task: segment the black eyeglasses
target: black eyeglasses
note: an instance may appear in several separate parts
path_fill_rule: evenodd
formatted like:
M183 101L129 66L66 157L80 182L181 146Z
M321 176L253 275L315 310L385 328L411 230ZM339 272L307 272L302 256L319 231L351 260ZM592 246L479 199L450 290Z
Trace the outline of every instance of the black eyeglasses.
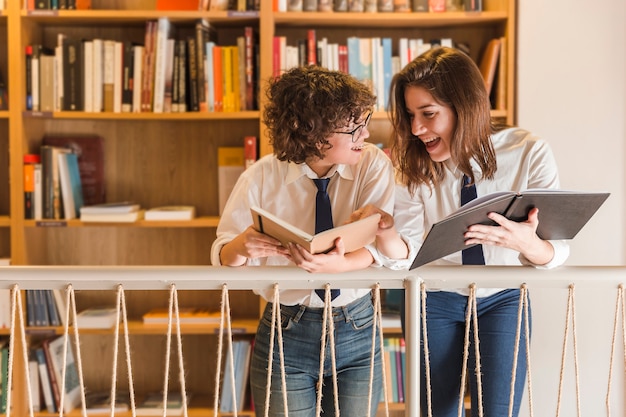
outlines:
M332 133L348 134L351 135L351 139L353 143L357 141L360 138L363 128L367 127L369 123L372 113L370 112L367 116L364 122L356 127L354 130L347 132L336 131Z

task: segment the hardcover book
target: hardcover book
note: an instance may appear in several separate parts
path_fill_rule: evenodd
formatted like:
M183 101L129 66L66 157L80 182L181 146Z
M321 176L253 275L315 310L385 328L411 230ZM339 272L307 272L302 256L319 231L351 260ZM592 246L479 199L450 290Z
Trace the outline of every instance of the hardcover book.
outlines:
M162 206L160 207L155 207L145 211L144 216L145 220L153 221L164 220L192 220L195 216L195 206Z
M136 416L179 416L183 415L184 408L182 394L178 392L169 392L167 395L167 405L165 412L164 414L163 405L163 394L159 392L155 392L151 393L148 393L142 402L136 407ZM189 401L190 393L187 393L187 402Z
M90 307L77 314L76 320L79 328L103 329L112 328L117 322L117 307Z
M313 254L325 253L334 248L336 238L341 237L344 243L346 253L357 250L374 241L381 215L375 214L355 222L349 223L315 234L311 235L274 215L258 207L251 207L254 228L258 231L280 240L285 247L291 242L298 244Z
M573 239L609 196L608 192L583 192L547 189L538 189L519 192L503 192L493 193L473 200L439 222L433 224L412 264L410 270L468 247L464 243L464 233L470 225L478 224L489 225L497 225L486 216L492 211L503 215L509 219L518 222L526 220L530 209L537 207L539 211L539 225L536 234L541 238L547 240Z
M221 313L210 311L206 309L191 307L184 307L178 309L180 324L219 324L221 319ZM143 315L143 324L167 324L169 320L169 308L154 308ZM173 311L172 320L176 321Z

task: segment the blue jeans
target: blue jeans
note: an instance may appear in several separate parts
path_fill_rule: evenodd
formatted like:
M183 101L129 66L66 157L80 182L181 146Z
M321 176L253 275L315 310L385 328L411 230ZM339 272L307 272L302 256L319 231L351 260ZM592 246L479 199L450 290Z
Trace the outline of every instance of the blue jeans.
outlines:
M520 293L519 289L508 289L488 297L477 298L477 305L482 391L484 417L495 417L508 416L513 361ZM442 292L427 292L426 311L429 349L432 404L433 417L456 417L458 413L458 405L462 371L465 330L465 319L468 297L456 293ZM525 321L522 322L516 374L513 416L518 415L525 383L527 366L526 362ZM478 417L477 380L475 370L476 360L472 325L470 329L470 343L467 370L472 403L472 417ZM423 415L427 415L424 345L421 341L421 407Z
M368 295L345 306L333 308L335 348L340 417L361 417L374 416L381 396L382 382L380 343L377 331L375 345L374 379L372 389L372 405L368 407L370 383L373 313L372 299ZM315 417L317 399L316 387L319 377L323 309L306 307L300 305L290 306L280 305L281 314L288 407L290 417ZM257 330L252 358L250 380L256 416L263 417L266 392L272 304L268 303ZM278 340L275 335L269 415L273 417L284 415ZM325 355L322 406L323 416L335 416L330 346L327 339Z

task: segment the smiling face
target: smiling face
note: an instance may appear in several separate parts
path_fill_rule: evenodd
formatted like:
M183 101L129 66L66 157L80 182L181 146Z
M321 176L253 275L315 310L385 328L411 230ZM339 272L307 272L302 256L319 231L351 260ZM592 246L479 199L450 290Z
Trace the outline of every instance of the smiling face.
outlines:
M455 114L451 107L438 103L429 92L425 88L417 86L411 86L406 88L404 95L406 106L406 110L409 115L411 123L411 133L419 138L425 146L428 153L432 160L438 162L442 162L450 158L451 154L451 142L456 126L457 119Z
M325 176L332 166L338 164L353 165L358 163L366 139L370 136L367 125L364 125L368 115L363 115L361 119L342 128L338 128L336 132L332 133L327 139L331 147L324 150L324 159L313 158L306 161L310 168L320 177ZM352 142L352 132L360 125L364 126L360 131L360 136L357 131L354 135L355 142Z

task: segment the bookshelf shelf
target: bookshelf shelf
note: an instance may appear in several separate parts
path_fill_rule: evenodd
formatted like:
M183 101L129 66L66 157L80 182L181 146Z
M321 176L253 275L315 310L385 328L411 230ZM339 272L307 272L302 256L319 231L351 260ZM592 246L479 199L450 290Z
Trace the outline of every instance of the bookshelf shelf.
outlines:
M153 221L141 220L131 223L114 223L84 222L77 219L69 220L24 220L24 226L28 228L43 227L65 227L72 228L95 227L152 228L216 228L220 220L218 216L207 216L205 217L199 217L192 220L178 221ZM0 225L2 225L2 219L0 216Z
M31 21L41 23L60 23L64 25L83 25L87 23L96 23L100 24L109 22L115 25L131 23L142 23L146 20L155 19L162 17L167 17L174 23L194 22L198 19L204 18L215 24L242 25L258 22L258 13L246 13L236 14L227 12L189 11L143 10L122 10L103 9L99 10L44 10L22 11L21 16Z
M143 112L138 113L90 112L35 112L27 111L23 113L23 118L40 119L57 119L112 120L157 120L180 121L188 121L192 120L196 121L231 120L259 120L259 111L221 112L197 112L175 113L165 113Z
M506 11L485 11L483 12L457 12L435 13L349 13L327 12L284 12L274 13L274 24L284 26L308 26L325 27L329 26L356 27L369 26L375 28L410 26L415 27L451 27L460 26L465 27L469 25L501 23L506 22L509 17Z

